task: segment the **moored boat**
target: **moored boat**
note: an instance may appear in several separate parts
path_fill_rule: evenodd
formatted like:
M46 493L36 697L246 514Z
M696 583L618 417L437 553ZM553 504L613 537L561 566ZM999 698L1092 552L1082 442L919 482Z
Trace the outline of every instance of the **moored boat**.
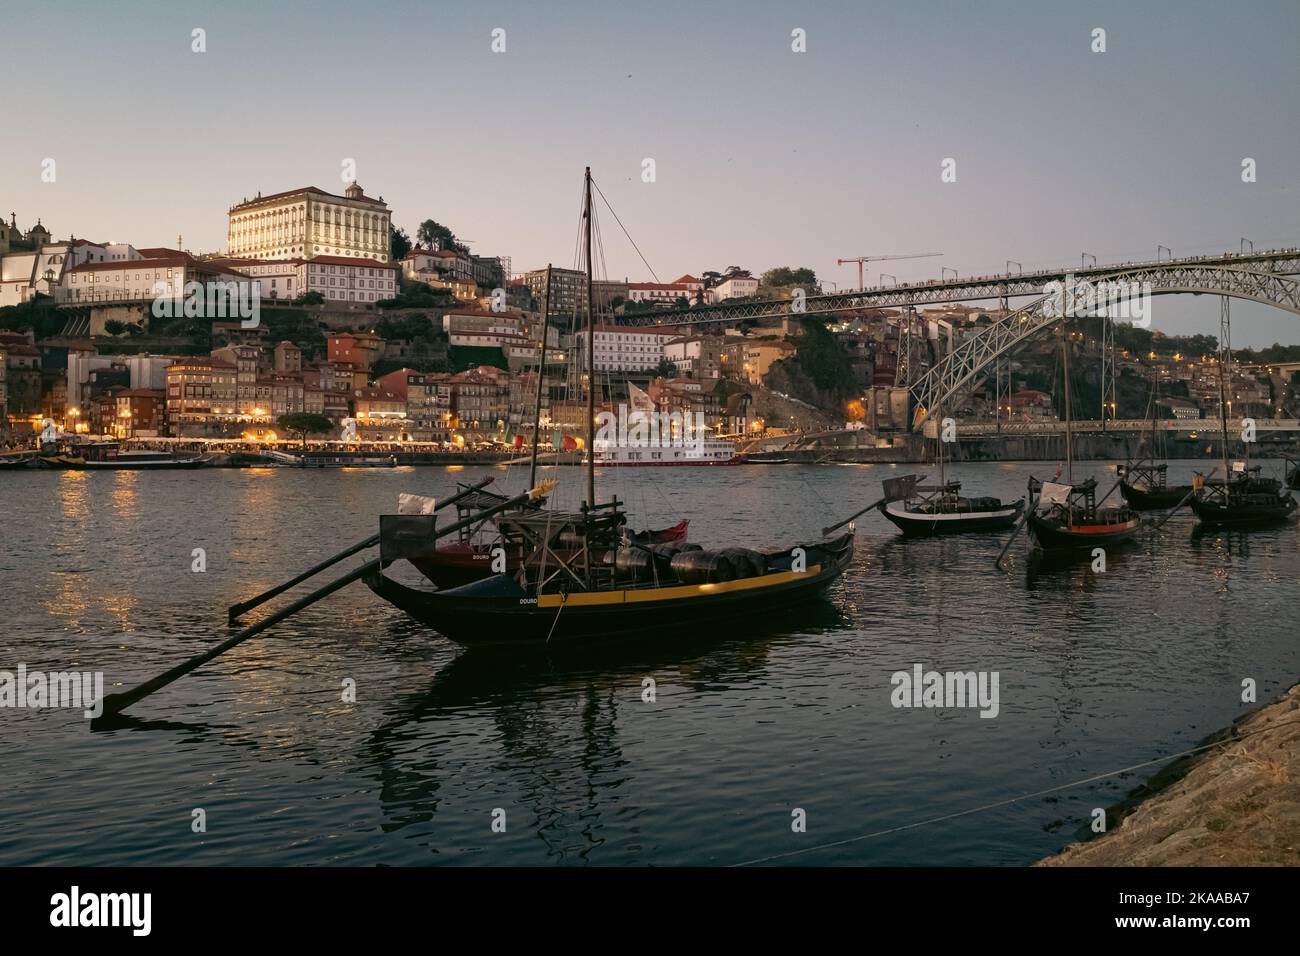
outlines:
M1024 508L1023 498L1009 503L994 497L965 497L960 494L961 482L953 481L939 486L917 486L907 499L882 502L879 506L882 515L908 536L925 536L960 533L994 532L1006 530L1016 523Z
M1050 552L1113 547L1131 541L1141 526L1141 517L1128 506L1099 506L1096 501L1096 480L1090 478L1076 486L1040 481L1030 478L1030 494L1038 493L1034 507L1027 514L1027 523L1031 537L1041 550Z
M1190 504L1193 511L1203 524L1214 526L1242 528L1270 526L1288 521L1296 514L1297 504L1294 498L1278 479L1261 476L1259 465L1252 468L1244 468L1226 483L1211 484L1206 483L1199 487Z
M1161 510L1176 507L1192 492L1192 485L1167 485L1167 463L1156 464L1144 463L1118 466L1120 492L1126 503L1136 511Z

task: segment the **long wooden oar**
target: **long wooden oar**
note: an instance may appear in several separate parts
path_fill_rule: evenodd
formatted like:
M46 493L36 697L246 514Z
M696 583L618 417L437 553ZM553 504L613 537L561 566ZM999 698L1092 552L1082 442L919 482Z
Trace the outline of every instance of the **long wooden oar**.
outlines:
M377 533L355 544L283 583L267 590L245 601L231 605L228 609L228 622L232 627L244 613L268 601L356 553L375 545L380 541ZM474 484L466 487L455 495L435 505L435 512L463 499L493 482L495 477L489 476Z
M822 529L822 536L825 537L834 531L847 525L862 515L881 506L893 500L897 500L896 497L886 495L842 521ZM913 487L923 481L926 476L922 475L916 477L916 481L913 485Z
M127 707L165 687L211 660L285 619L372 572L381 570L382 560L375 559L360 566L339 578L304 596L286 607L247 627L210 649L181 663L162 674L130 690L104 697L102 719L118 714ZM545 496L556 485L552 479L542 482L536 487L437 531L433 537L440 538L474 525L484 518L520 505L529 500Z
M995 562L995 567L1001 571L1004 558L1025 524L1030 513L1034 509L1035 504L1031 479L1026 507L1020 518L1014 527L1011 535Z

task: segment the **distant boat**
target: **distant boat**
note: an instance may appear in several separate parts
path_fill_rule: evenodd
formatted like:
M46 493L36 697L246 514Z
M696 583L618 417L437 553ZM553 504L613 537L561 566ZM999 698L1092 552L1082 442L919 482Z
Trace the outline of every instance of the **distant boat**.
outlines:
M1296 501L1278 479L1261 477L1260 466L1251 467L1248 460L1229 464L1227 416L1221 411L1228 408L1228 367L1231 361L1231 352L1222 341L1217 363L1218 367L1222 463L1225 475L1224 482L1210 483L1201 475L1196 476L1196 490L1190 506L1203 524L1210 526L1248 528L1279 524L1291 518L1297 507ZM1226 325L1228 321L1228 299L1223 299L1222 321ZM1244 451L1249 455L1249 444L1243 442Z
M666 443L662 445L628 446L598 440L594 443L596 467L646 467L732 465L741 463L742 459L737 453L735 444L725 439L705 438L694 444L674 445Z
M12 470L32 468L37 467L37 454L33 452L15 454L0 454L0 470Z
M180 457L168 452L146 451L122 451L113 446L92 446L81 453L64 453L52 456L42 456L41 461L47 467L66 470L108 471L113 470L188 470L207 466L210 462L206 456L190 457Z
M757 453L744 456L743 462L747 464L787 464L791 461L789 457L782 453Z

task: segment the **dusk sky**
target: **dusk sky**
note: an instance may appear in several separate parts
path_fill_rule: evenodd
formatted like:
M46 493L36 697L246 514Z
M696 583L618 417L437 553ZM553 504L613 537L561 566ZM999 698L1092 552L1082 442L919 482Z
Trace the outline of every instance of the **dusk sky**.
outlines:
M1236 249L1243 235L1260 247L1300 243L1299 3L1180 3L1178 14L1128 3L557 3L490 3L74 2L19 5L4 14L7 122L0 151L0 211L27 229L39 216L55 235L171 246L179 232L192 252L224 249L227 207L244 198L310 184L341 193L341 163L355 158L359 184L389 202L396 224L412 232L425 217L447 224L480 254L511 256L514 271L573 263L582 167L587 165L661 280L736 264L758 273L775 265L807 266L843 289L856 284L856 266L836 266L836 257L942 251L944 257L882 264L902 280L936 278L944 265L966 274L1002 271L1007 258L1033 265L1152 258L1159 243L1182 255ZM1235 345L1296 342L1300 319L1278 310L1243 303L1234 310ZM1154 326L1168 332L1218 331L1215 301L1167 297L1156 302ZM652 279L607 213L602 219L609 276ZM1257 162L1257 182L1243 184L1240 165L1247 156ZM194 28L206 29L207 53L190 52ZM941 183L941 161L956 159L957 182ZM506 53L491 52L493 28L505 29ZM1106 53L1092 53L1092 30L1106 30ZM807 53L791 52L795 28L806 30ZM55 183L40 180L46 157L58 163ZM645 157L656 161L656 182L640 180Z

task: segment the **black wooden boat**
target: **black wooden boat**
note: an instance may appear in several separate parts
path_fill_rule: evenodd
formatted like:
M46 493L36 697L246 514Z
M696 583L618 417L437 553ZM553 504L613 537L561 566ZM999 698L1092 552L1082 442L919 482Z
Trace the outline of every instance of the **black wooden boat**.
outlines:
M501 573L454 588L426 592L402 584L382 572L394 562L404 560L417 568L438 556L436 518L430 513L383 515L380 520L380 557L362 578L376 594L448 638L463 644L548 644L568 641L611 640L628 635L696 629L714 623L725 627L742 617L762 614L816 597L850 564L853 552L852 532L775 552L732 547L711 551L679 541L652 543L631 539L624 530L627 520L618 499L597 503L594 455L587 455L583 503L579 511L545 510L535 507L555 483L546 481L529 492L529 506L507 508L504 502L491 509L503 549ZM583 227L590 326L597 324L592 267L593 186L589 168L585 176ZM586 335L587 448L595 449L594 335ZM473 515L455 527L473 527L478 523Z
M853 556L853 533L781 551L743 553L679 551L669 558L665 574L657 576L658 554L652 562L650 574L616 570L621 557L631 557L625 548L614 552L603 582L591 587L566 587L584 582L552 578L538 590L536 581L499 574L452 590L426 591L404 585L377 569L363 579L374 593L449 639L467 646L502 644L543 644L614 639L621 636L679 633L714 624L726 628L743 618L761 615L815 598L845 570ZM381 549L396 529L381 524Z
M1192 485L1167 485L1167 463L1154 464L1141 462L1136 464L1117 466L1120 493L1129 507L1137 511L1160 510L1176 507L1192 492Z
M1202 523L1215 526L1244 528L1276 525L1291 519L1297 510L1297 502L1279 479L1261 477L1259 466L1243 469L1225 484L1202 484L1189 504Z
M996 532L1008 529L1018 520L1024 507L1023 498L1009 503L994 497L965 497L960 494L961 482L954 481L936 486L916 486L912 495L902 500L884 501L878 506L882 515L908 536L926 536L961 533Z
M1029 487L1031 495L1037 493L1038 497L1034 507L1027 515L1027 524L1032 538L1042 551L1053 552L1114 547L1131 541L1141 526L1141 517L1127 506L1098 506L1096 500L1096 480L1090 478L1076 486L1039 481L1031 477Z

